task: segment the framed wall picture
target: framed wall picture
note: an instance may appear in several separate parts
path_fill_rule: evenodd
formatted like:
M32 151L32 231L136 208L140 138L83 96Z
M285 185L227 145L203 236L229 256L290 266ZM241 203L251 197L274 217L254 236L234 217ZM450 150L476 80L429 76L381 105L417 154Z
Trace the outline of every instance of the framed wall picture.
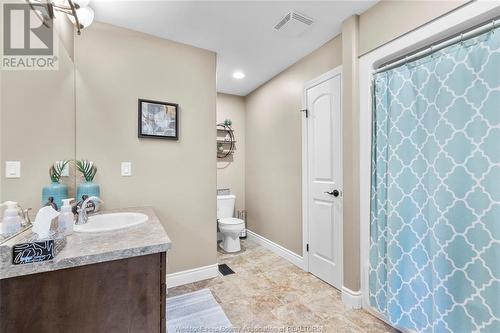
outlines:
M163 139L178 140L179 115L178 104L148 100L144 99L138 99L138 136L141 138L154 138Z

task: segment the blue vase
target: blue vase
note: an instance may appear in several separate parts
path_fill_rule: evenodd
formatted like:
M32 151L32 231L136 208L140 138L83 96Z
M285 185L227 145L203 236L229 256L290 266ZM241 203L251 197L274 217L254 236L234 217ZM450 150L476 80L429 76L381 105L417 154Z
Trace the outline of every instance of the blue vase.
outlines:
M93 196L100 197L100 186L92 182L85 181L85 182L78 185L77 188L77 192L76 199L78 203L81 200L83 195L88 195L89 197ZM95 201L96 209L97 211L99 208L99 203Z
M68 198L68 189L67 185L61 184L57 182L52 182L51 185L43 187L42 192L42 206L44 206L48 201L49 196L54 198L54 202L57 206L59 209L62 205L62 200Z

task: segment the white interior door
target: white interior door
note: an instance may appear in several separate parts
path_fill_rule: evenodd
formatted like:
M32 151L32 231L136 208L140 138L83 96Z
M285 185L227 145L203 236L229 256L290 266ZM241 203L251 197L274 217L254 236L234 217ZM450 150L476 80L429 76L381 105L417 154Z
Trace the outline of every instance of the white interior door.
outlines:
M340 289L342 284L341 249L342 197L341 120L341 76L340 71L334 71L325 75L314 83L306 86L305 92L307 115L307 188L308 258L309 271L316 276L328 283Z

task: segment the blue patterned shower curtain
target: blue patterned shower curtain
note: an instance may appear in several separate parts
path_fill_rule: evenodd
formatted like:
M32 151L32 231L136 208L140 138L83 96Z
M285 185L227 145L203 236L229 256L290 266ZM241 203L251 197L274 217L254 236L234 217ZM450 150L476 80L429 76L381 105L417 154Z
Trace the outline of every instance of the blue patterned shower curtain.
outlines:
M424 58L375 75L373 117L369 284L370 304L396 326L419 332L487 333L500 333L500 30L497 29L438 51Z

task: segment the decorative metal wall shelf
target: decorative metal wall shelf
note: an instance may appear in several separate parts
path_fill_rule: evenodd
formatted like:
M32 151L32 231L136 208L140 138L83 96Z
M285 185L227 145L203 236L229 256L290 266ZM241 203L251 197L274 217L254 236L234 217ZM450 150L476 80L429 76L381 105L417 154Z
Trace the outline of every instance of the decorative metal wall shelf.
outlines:
M228 143L226 144L232 143L236 143L236 141L227 140L223 139L217 139L217 143Z
M221 159L226 158L234 153L236 146L235 148L236 139L235 141L234 131L231 126L220 122L217 126L217 158ZM219 134L222 133L222 135Z

